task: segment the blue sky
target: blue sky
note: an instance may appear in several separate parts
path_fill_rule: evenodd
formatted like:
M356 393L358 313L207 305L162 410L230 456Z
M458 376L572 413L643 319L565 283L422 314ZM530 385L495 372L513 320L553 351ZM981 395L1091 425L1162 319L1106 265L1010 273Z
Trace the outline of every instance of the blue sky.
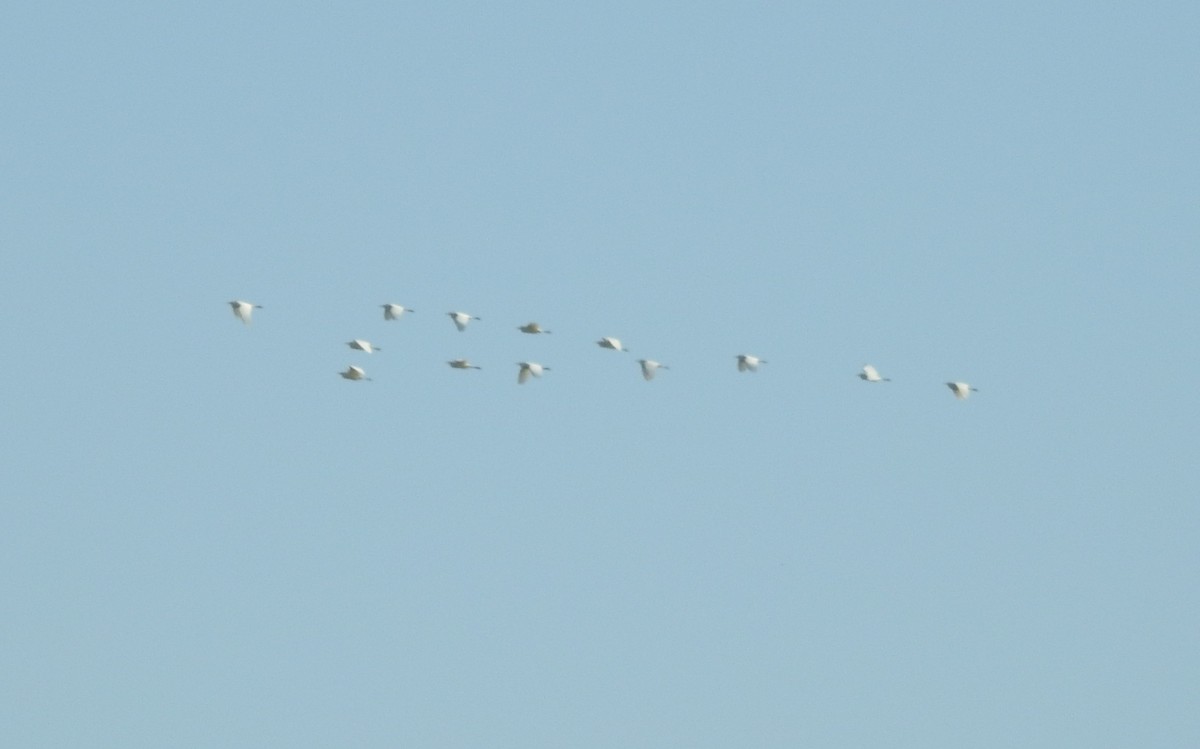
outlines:
M1200 743L1196 370L1200 151L1195 3L861 3L354 4L42 4L12 10L0 32L2 289L8 306L0 538L0 729L11 746L961 747L1179 747ZM553 370L518 387L515 362L531 358ZM251 327L232 318L228 300L262 303ZM733 356L746 351L769 360L758 374L738 374ZM443 313L458 308L483 318L458 334ZM636 370L641 356L671 365L650 384ZM957 403L943 383L967 379L981 392ZM854 376L869 361L894 381L870 386ZM417 313L385 324L380 303L408 304ZM375 381L347 383L335 373L360 363ZM358 336L384 348L369 358L344 346ZM619 335L631 353L600 350L593 341ZM532 319L555 332L534 338L514 329ZM482 371L449 370L456 357L470 357Z

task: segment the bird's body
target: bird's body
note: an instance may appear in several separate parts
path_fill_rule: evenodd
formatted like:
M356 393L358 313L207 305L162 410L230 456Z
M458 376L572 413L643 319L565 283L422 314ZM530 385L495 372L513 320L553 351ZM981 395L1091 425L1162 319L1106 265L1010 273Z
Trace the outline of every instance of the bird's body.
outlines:
M229 301L234 315L245 324L250 324L252 319L253 310L262 308L263 306L240 300Z
M642 374L645 380L649 381L653 379L658 369L669 369L669 367L656 361L647 359L640 359L638 362L641 368Z
M972 387L967 383L955 381L946 383L953 393L956 399L963 400L967 399L971 392L978 392L978 388Z
M757 372L759 365L768 362L754 355L740 354L737 357L737 367L739 371L744 372L748 371Z
M454 324L459 331L464 331L471 320L479 320L480 318L463 312L455 311L446 313L452 320Z
M413 309L404 307L403 305L391 303L380 305L383 309L384 320L389 321L399 319L405 312L416 312Z
M520 368L518 375L518 384L523 384L528 381L530 377L540 377L544 371L549 371L550 368L544 367L540 364L535 362L519 362L518 365Z
M885 378L881 377L877 370L872 365L868 364L863 367L861 372L857 376L867 382L873 382L890 381L890 378Z
M448 362L449 366L456 369L474 369L479 370L481 367L473 365L466 359L456 359Z
M553 331L545 330L538 323L532 321L517 328L522 332L528 334L549 334Z
M619 339L612 337L604 337L596 342L599 347L620 351L628 351L628 349L624 348Z
M363 380L371 380L365 376L365 371L358 366L350 365L346 371L340 372L340 376L348 380L356 381Z
M368 341L361 339L355 339L346 343L350 348L370 354L376 351L381 351L382 349L372 344Z

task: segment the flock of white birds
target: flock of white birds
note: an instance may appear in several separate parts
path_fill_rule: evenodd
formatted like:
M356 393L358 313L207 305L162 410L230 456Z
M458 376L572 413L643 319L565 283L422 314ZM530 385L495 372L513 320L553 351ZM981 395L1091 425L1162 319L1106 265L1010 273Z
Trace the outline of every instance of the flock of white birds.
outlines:
M517 362L518 369L517 382L523 384L533 377L540 377L551 368L534 361ZM252 320L254 310L263 307L240 299L229 302L235 316L243 323L249 325ZM751 354L737 354L736 359L737 369L742 372L756 372L766 360ZM670 369L666 364L650 359L638 359L643 378L648 381L652 380L659 369ZM384 321L399 320L404 314L416 311L396 303L382 304ZM471 321L482 319L461 311L453 311L446 313L459 332L465 331ZM945 383L956 399L963 400L978 389L965 382L952 381ZM882 377L874 366L866 364L857 376L868 383L890 382L890 378ZM339 373L341 377L353 381L370 380L363 368L356 365L349 365L345 371ZM351 349L369 354L383 350L364 339L354 339L346 343ZM627 352L619 338L605 336L596 341L599 347L621 352ZM517 327L522 333L534 335L552 333L533 321ZM456 369L482 369L466 359L456 359L447 362L450 367Z

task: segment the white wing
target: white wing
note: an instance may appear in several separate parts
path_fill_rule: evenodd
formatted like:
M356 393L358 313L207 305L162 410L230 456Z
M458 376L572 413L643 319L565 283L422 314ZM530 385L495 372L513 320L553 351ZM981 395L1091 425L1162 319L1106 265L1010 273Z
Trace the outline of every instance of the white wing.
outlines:
M230 302L234 315L244 323L249 325L252 317L253 305L249 303L241 301Z
M738 369L743 372L748 371L757 371L760 360L756 357L751 355L738 355Z

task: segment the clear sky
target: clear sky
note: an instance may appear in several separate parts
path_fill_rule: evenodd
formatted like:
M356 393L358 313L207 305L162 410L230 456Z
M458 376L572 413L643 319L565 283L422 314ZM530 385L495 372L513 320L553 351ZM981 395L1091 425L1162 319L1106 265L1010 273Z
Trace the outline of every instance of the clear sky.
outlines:
M1044 2L614 3L19 3L0 26L0 286L5 302L0 518L0 736L12 747L1080 747L1200 746L1200 435L1196 426L1200 273L1200 6L1194 2ZM515 362L531 358L552 370L518 387ZM264 305L248 327L231 315L232 298ZM483 318L459 334L444 313L457 308ZM671 366L647 384L636 367L643 356ZM382 302L413 306L417 313L385 324ZM757 374L736 372L739 352L768 360ZM893 382L867 385L854 375L868 362ZM956 402L945 381L967 380L980 392ZM336 374L356 362L375 380L349 383ZM384 349L370 356L348 349L350 338L368 338ZM598 349L603 335L620 336L630 353ZM532 319L555 333L528 337L515 327ZM484 367L463 373L444 364L461 356Z

